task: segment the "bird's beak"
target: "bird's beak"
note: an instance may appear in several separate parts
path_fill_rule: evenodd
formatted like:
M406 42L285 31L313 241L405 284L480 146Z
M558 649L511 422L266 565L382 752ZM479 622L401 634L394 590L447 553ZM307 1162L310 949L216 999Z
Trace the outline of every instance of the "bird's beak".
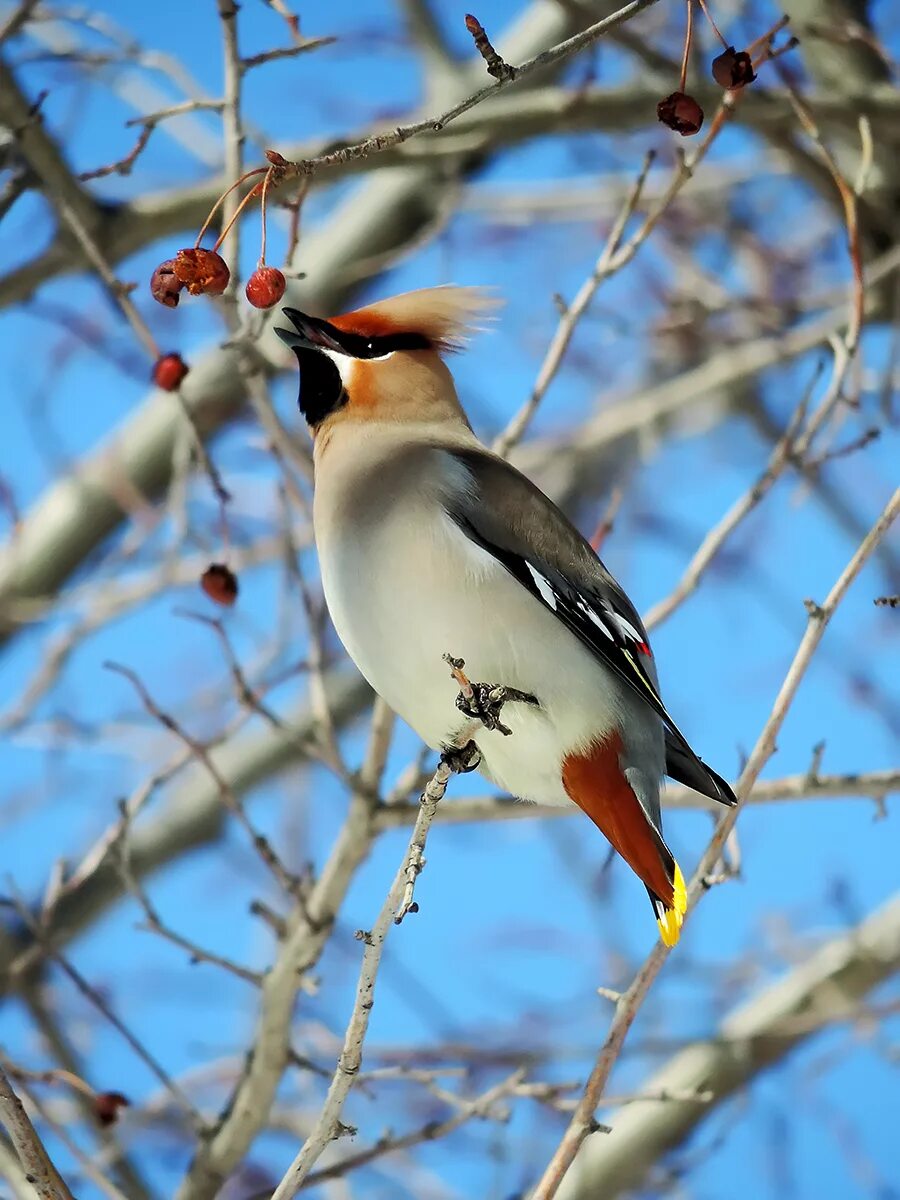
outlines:
M339 340L339 331L323 319L307 315L292 308L285 307L281 311L295 327L295 331L275 327L274 331L289 347L297 349L307 349L328 350L344 352Z

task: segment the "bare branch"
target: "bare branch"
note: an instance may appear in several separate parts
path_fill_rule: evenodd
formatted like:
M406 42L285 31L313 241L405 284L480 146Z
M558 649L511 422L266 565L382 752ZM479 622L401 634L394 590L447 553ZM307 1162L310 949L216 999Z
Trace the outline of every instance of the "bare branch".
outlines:
M571 304L565 305L557 328L538 373L538 377L528 399L495 441L492 448L504 458L523 437L531 420L546 392L559 370L578 323L587 311L599 287L611 272L612 259L620 245L629 220L637 209L654 156L651 152L646 156L641 170L629 191L608 235L601 253L590 276L585 280Z
M26 1181L33 1189L28 1194L40 1200L74 1200L72 1194L51 1161L43 1144L28 1116L21 1101L15 1093L4 1070L0 1067L0 1119L10 1138L26 1176Z
M647 1079L645 1088L674 1096L700 1089L711 1094L705 1104L676 1099L656 1105L638 1101L611 1116L612 1137L590 1139L556 1194L560 1200L609 1200L639 1187L653 1167L735 1092L751 1083L761 1072L787 1057L800 1043L831 1024L856 1020L860 1002L872 989L900 970L900 897L895 897L849 932L826 943L808 959L727 1015L712 1038L688 1046Z
M844 800L855 797L874 801L877 816L885 798L900 791L900 768L869 772L819 775L808 772L756 782L746 800L747 805L756 805L830 799ZM442 805L437 816L438 823L463 824L493 821L578 818L580 811L575 808L535 805L503 796L453 799ZM719 812L715 802L683 786L667 784L661 799L665 808ZM377 815L378 824L385 828L409 825L415 818L418 807L407 802L381 806Z
M227 815L216 780L201 764L195 764L153 822L135 825L129 843L130 870L140 880L192 849L215 841L221 836ZM223 775L236 795L242 796L264 779L290 767L294 769L309 756L316 739L315 717L303 706L296 713L287 715L278 729L271 727L234 739L209 752L218 772ZM43 930L57 948L63 945L120 899L125 888L113 854L122 830L117 821L100 839L73 874L72 886L64 886ZM42 958L42 945L30 936L21 938L0 926L0 986L4 992L18 990ZM342 671L328 677L329 701L336 720L343 724L353 719L371 699L371 691L359 678ZM193 755L187 749L175 763L178 770L190 763ZM159 772L159 783L166 781L175 771Z
M439 803L443 797L452 774L452 768L443 760L438 766L420 798L419 810L407 850L371 931L358 931L357 936L365 945L354 1004L336 1070L320 1113L302 1148L273 1194L272 1200L287 1200L296 1195L313 1166L329 1143L344 1132L341 1120L344 1103L361 1068L363 1046L374 1001L375 984L385 941L392 925L401 921L405 911L411 911L410 867L413 863L413 880L420 869L427 835Z
M741 801L748 795L762 768L774 752L777 735L827 626L850 586L900 513L900 491L899 487L888 502L884 510L835 583L824 603L810 607L808 625L772 709L738 782L736 793ZM591 1131L595 1111L626 1036L644 999L668 956L668 950L660 941L648 957L618 1005L616 1014L571 1122L534 1192L533 1200L552 1200L583 1142ZM688 889L688 914L706 890L706 879L712 873L742 807L740 803L721 819Z
M21 606L38 600L38 608L59 589L84 558L120 524L125 514L115 480L120 476L141 496L154 497L165 491L171 477L174 447L183 421L177 401L167 393L155 392L107 445L81 464L77 473L52 486L21 523L12 542L0 550L0 641L14 633L23 618ZM479 156L458 153L453 163L440 166L441 188L432 187L436 168L426 166L392 175L378 174L314 234L304 238L304 264L309 281L289 286L288 301L302 308L334 312L370 275L379 273L397 252L434 226L445 210L449 178L460 178L483 161ZM209 438L242 411L246 399L245 382L239 366L242 356L236 347L219 347L195 361L180 390L202 437ZM524 57L572 26L565 13L541 6L527 10L506 51L510 57ZM131 240L118 251L102 245L109 262L137 247ZM286 360L280 353L272 362L260 354L261 366L269 373ZM457 89L463 92L471 77L465 73ZM167 230L156 224L152 236L159 236ZM210 204L204 195L202 219ZM183 228L182 215L172 228ZM45 263L38 274L45 279ZM19 615L9 612L19 605Z

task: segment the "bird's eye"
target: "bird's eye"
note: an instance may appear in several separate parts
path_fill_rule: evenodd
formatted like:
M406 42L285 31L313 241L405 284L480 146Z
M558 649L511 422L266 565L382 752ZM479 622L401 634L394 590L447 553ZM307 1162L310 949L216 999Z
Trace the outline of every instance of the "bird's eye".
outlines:
M373 353L375 349L374 341L369 341L366 345L366 349L368 353Z

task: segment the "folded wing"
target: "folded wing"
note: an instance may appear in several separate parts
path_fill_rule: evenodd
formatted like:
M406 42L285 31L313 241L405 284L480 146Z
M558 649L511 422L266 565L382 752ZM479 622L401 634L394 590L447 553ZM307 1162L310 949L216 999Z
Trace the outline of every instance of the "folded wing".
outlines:
M666 771L671 777L724 804L733 805L737 801L729 784L700 760L674 722L659 696L655 666L642 622L630 601L581 534L543 493L514 467L486 450L462 449L449 452L471 480L471 490L447 498L447 513L472 540L490 554L582 642L588 650L639 696L662 719L666 732Z

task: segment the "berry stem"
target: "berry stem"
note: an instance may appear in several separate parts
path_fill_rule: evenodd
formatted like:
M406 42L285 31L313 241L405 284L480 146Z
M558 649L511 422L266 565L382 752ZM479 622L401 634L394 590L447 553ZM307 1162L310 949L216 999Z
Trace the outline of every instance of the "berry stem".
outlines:
M199 232L195 242L195 249L199 249L203 238L209 227L216 213L224 202L228 195L248 179L256 175L266 172L270 168L256 168L245 173L219 197L211 209ZM222 238L221 235L216 244L216 250L221 243ZM253 195L253 188L248 195Z
M258 195L261 186L258 182L242 199L229 220L220 233L213 247L213 251L216 252L222 244L243 210L251 199ZM259 174L269 169L259 168L251 174Z
M264 266L266 257L267 241L266 207L267 199L267 192L274 167L270 167L267 171L262 184L261 201L261 249L258 267Z
M723 47L728 50L729 46L713 18L705 0L697 0L703 13Z
M679 88L678 90L683 93L685 89L690 51L692 42L693 26L693 0L687 0L687 18L684 47L681 68Z

